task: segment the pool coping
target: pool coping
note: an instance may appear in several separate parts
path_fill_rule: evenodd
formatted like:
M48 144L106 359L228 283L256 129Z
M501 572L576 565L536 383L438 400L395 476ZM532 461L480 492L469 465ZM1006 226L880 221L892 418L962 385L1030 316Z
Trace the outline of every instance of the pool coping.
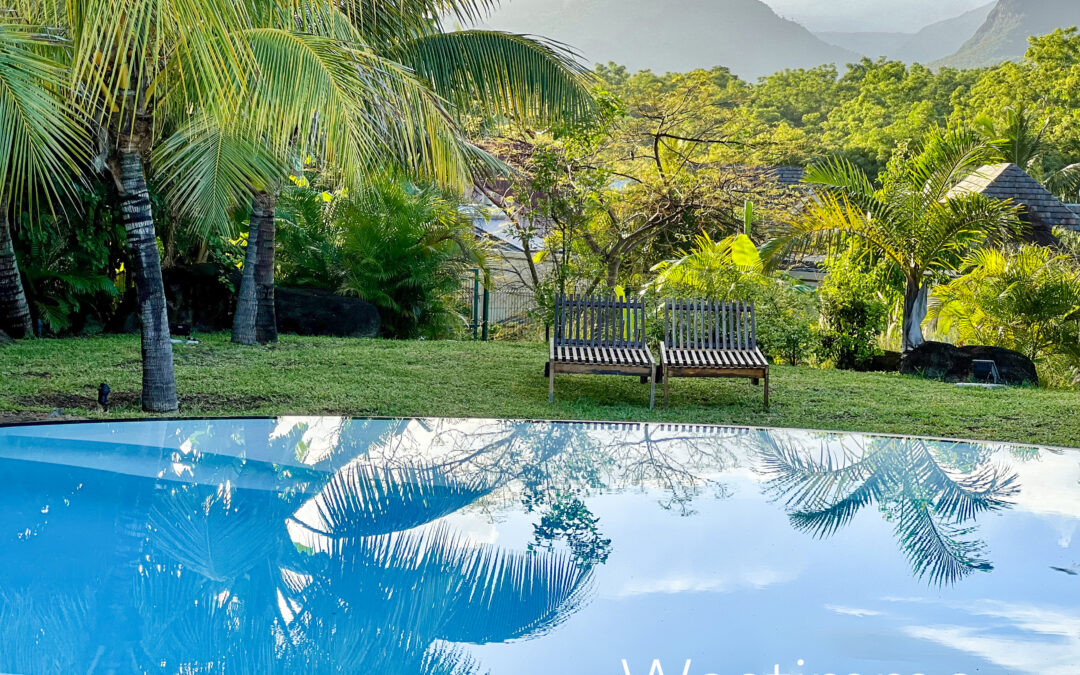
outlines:
M656 425L679 425L723 429L741 429L751 431L776 431L836 435L856 435L883 438L921 440L936 442L976 444L1023 448L1029 448L1052 451L1080 452L1080 446L1076 447L992 440L984 440L849 430L838 430L785 427L774 427L750 425L660 421L637 422L633 421L514 418L419 416L355 416L333 415L284 414L269 416L211 416L199 417L177 416L151 417L130 417L111 419L66 419L0 423L0 430L8 428L121 423L154 422L219 421L269 420L285 417L311 417L377 420L451 420L474 421L500 421L525 423L583 424L629 426Z

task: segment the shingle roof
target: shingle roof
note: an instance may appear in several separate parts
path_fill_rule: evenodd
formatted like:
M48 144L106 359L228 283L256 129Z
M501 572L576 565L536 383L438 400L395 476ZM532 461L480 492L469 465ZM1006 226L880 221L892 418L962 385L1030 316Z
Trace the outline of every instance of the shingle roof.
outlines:
M802 182L805 174L804 168L800 166L772 166L769 170L779 183L789 187L803 186Z
M1040 226L1050 229L1058 227L1080 231L1080 216L1057 198L1019 166L1013 163L1005 163L984 166L960 182L949 194L980 193L996 199L1009 199L1025 208L1027 218L1033 226Z

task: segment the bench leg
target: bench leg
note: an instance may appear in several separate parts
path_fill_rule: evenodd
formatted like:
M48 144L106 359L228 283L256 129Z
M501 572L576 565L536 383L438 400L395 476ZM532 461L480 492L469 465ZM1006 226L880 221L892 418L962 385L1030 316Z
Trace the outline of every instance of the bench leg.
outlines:
M751 382L752 386L758 386L760 383L760 379L758 378L751 378Z
M549 403L554 403L554 391L555 369L550 361L548 365L549 387Z
M664 405L667 406L669 405L669 382L670 378L665 371L663 378L663 387Z
M765 408L769 408L769 373L766 369L764 377L764 402Z
M658 370L654 365L652 375L650 378L650 409L654 409L655 405L656 383Z

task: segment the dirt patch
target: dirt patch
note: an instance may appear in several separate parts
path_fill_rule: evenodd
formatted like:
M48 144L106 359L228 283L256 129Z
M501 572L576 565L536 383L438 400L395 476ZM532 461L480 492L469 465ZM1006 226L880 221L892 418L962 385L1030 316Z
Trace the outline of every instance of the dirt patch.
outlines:
M191 409L224 409L237 410L254 409L275 402L275 398L266 396L207 394L191 394L180 396L180 410ZM74 409L94 409L98 407L96 396L92 396L54 392L45 392L39 394L16 397L17 406L29 408ZM132 392L114 392L109 397L110 409L139 407L139 394ZM26 412L16 414L36 415L36 413Z
M21 374L25 377L44 378L48 378L52 377L51 373L42 371L28 371Z
M74 421L88 419L82 416L64 415L56 415L51 413L41 412L22 412L0 411L0 424L32 423L41 422Z

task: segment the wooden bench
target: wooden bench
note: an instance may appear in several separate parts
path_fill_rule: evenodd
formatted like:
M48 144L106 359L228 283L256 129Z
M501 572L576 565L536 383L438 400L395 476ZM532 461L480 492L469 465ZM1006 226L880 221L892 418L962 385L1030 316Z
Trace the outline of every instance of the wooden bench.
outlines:
M556 300L553 335L550 342L550 351L547 373L549 380L549 401L554 401L554 382L556 373L631 376L640 376L643 382L650 383L650 409L655 405L655 392L658 373L655 360L646 343L644 302L637 300L595 297L558 296Z
M753 303L740 302L719 302L700 300L674 300L666 302L663 312L665 341L661 343L661 363L665 404L668 400L668 378L673 377L725 377L748 378L755 385L764 380L764 405L769 406L769 363L756 344L756 322Z

